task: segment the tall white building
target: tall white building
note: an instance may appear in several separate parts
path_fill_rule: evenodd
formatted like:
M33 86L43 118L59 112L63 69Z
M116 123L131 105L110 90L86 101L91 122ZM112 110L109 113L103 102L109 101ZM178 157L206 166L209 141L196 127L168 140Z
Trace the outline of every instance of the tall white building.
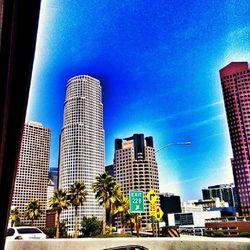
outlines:
M41 219L34 221L34 225L41 227L45 227L46 217L47 197L48 175L49 165L50 143L50 130L44 127L41 123L35 122L29 122L25 124L24 129L22 140L17 173L15 185L12 202L12 206L18 207L23 214L25 205L29 203L30 199L38 199L41 209L43 213ZM26 223L30 223L30 221L22 217L21 222Z
M66 87L66 99L64 105L64 114L63 127L61 132L60 145L59 181L59 187L65 190L68 190L69 186L77 180L84 181L88 193L87 198L83 205L79 207L79 219L84 216L89 217L93 215L101 219L103 218L103 214L102 209L96 200L91 187L97 175L104 172L104 141L103 118L103 107L101 97L101 88L99 80L86 75L79 75L70 79ZM74 230L74 209L70 208L69 210L63 211L61 219L68 219L69 232Z

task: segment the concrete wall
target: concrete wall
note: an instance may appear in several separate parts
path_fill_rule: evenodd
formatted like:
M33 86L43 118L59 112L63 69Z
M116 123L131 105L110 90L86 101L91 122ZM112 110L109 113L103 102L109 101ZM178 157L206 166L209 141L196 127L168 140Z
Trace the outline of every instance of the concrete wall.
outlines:
M63 239L51 239L31 241L8 241L5 246L5 250L101 250L107 248L116 246L133 245L140 245L146 247L150 250L165 250L169 249L174 250L210 250L250 250L250 238L235 238L233 239L199 237L183 237L179 238L119 238L105 239Z

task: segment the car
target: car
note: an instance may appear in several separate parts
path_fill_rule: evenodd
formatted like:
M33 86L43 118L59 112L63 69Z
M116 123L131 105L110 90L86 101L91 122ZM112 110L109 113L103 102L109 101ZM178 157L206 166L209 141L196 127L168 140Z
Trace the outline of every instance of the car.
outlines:
M148 250L146 247L138 245L127 245L125 246L121 246L109 248L102 249L105 250Z
M47 237L39 228L30 226L21 226L17 227L9 227L7 230L6 240L23 240L30 239L28 240L41 239L46 239Z

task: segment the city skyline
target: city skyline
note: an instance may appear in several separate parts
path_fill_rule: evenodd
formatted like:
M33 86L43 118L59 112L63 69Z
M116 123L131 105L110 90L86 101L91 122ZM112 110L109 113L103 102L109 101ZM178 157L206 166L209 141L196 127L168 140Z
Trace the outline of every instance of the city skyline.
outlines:
M97 1L66 1L59 3L48 1L42 2L37 44L27 116L27 120L38 120L52 129L50 168L57 165L59 134L62 126L64 91L68 79L79 74L87 74L100 80L103 92L106 165L111 164L113 160L115 138L124 138L131 134L140 133L153 135L156 150L169 143L181 141L193 141L191 146L176 146L157 153L156 158L159 169L160 192L171 192L181 196L182 200L202 198L201 189L207 186L233 182L230 160L232 155L218 70L233 61L250 61L249 24L248 1L235 2L231 1L192 3L176 1L172 2L159 0L153 3L138 0L132 1L101 3Z

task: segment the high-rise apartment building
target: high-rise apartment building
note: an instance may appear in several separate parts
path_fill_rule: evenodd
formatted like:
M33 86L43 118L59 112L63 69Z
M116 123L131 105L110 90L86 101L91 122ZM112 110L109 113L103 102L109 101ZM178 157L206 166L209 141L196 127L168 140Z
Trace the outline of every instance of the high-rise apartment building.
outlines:
M97 175L104 172L104 141L103 118L103 107L101 97L101 88L99 80L86 75L79 75L70 79L66 87L66 99L64 105L64 112L63 127L61 131L60 144L59 180L59 187L68 191L69 186L77 180L84 181L88 193L87 198L83 205L79 207L79 219L84 216L89 217L93 215L100 219L103 219L103 210L95 199L95 195L91 187ZM68 219L69 232L74 230L74 209L70 207L70 209L62 213L61 219Z
M229 206L233 207L237 207L237 200L235 190L235 186L232 182L231 184L223 184L210 186L206 189L202 189L202 193L204 201L205 200L207 200L215 198L220 198L221 201L228 202Z
M133 136L128 138L115 140L114 170L115 177L117 182L121 185L121 188L125 196L128 196L130 190L139 190L144 191L144 197L145 211L142 215L142 219L141 224L142 229L150 229L152 224L149 224L149 203L146 198L146 193L152 188L158 195L159 189L158 169L155 157L155 150L153 146L153 137L147 137L145 139L143 134L134 134Z
M105 166L105 172L112 176L113 178L114 176L114 167L112 163L111 165L109 165Z
M52 182L54 183L54 189L57 189L58 187L58 168L53 167L49 169L49 179L53 181Z
M231 160L233 170L234 180L238 201L239 213L243 215L250 215L250 65L246 62L233 62L220 70L220 75L227 118L231 142L233 154L233 158Z
M24 129L22 140L17 173L15 185L12 202L12 206L18 207L23 214L24 208L25 210L25 205L29 203L30 199L38 199L41 209L43 213L39 220L34 221L34 225L41 227L45 227L46 217L47 198L48 176L49 165L50 145L50 130L44 127L41 123L35 122L29 122L25 124ZM31 222L23 217L22 218L21 222L25 223L29 223Z

